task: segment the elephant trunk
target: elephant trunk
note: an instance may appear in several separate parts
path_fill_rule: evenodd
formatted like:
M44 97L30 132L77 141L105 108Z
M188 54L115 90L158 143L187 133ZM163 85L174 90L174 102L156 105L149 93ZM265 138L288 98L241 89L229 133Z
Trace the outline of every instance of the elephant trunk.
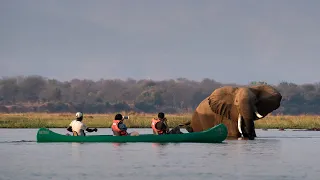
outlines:
M241 129L241 122L243 119L244 125L244 129L246 132L247 137L248 135L249 140L254 140L255 135L255 131L254 124L255 115L259 116L257 117L262 116L258 113L257 112L255 106L249 100L243 100L240 104L239 114L238 121L238 128ZM240 129L239 132L241 133ZM240 125L239 123L240 121Z

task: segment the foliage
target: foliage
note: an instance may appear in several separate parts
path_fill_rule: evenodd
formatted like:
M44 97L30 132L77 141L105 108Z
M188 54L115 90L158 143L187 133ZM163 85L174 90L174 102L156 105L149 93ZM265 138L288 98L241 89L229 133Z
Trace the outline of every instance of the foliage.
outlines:
M84 79L85 80L75 79L63 82L53 79L49 79L39 76L20 76L18 77L5 77L0 80L0 112L10 113L19 112L60 112L58 113L67 112L83 111L86 113L113 113L123 111L129 111L153 113L161 111L169 113L189 113L193 111L198 104L214 90L222 86L229 85L235 86L238 84L225 84L206 78L199 82L190 80L183 78L159 81L147 80L139 80L129 79L125 80L113 79L103 79L96 81ZM288 114L292 115L303 114L319 114L320 104L320 84L305 84L299 85L287 82L282 82L277 85L273 85L283 94L283 100L280 108L272 114ZM262 81L260 82L249 82L248 85L257 84L268 84Z

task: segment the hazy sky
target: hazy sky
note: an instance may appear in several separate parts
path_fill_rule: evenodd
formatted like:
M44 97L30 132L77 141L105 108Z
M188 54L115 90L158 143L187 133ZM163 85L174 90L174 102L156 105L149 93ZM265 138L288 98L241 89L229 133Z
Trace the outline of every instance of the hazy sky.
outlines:
M320 72L320 0L267 0L263 1L253 0L207 0L157 0L100 0L0 0L0 76L31 75L40 75L61 80L69 80L73 78L83 78L96 80L102 78L106 79L115 78L125 79L129 77L136 79L148 78L159 80L182 77L195 80L210 78L221 82L246 84L251 81L264 81L274 84L284 81L299 83L319 82Z

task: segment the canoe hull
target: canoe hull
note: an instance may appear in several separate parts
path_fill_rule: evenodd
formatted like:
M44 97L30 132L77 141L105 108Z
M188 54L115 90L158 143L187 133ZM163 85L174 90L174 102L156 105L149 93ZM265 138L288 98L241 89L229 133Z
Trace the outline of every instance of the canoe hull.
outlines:
M37 142L116 142L121 143L132 142L136 142L171 143L169 142L176 143L184 142L205 143L220 143L226 139L228 133L227 128L224 124L220 124L216 126L209 129L205 131L181 134L156 135L150 134L144 134L137 136L124 136L102 135L98 135L76 136L69 136L56 133L46 128L39 128L37 135Z

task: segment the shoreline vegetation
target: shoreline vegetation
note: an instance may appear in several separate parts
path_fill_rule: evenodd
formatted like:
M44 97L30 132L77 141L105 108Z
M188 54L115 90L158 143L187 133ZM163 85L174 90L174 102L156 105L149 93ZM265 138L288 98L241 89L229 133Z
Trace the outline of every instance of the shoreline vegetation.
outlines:
M66 81L44 77L37 75L30 75L28 76L18 76L4 77L0 78L0 113L20 113L24 112L43 113L57 113L82 111L86 113L112 113L126 111L126 112L153 113L161 111L172 114L193 112L200 103L214 91L220 87L229 86L235 87L268 84L277 89L283 97L279 108L273 111L273 114L291 115L310 114L316 114L320 115L319 111L320 105L320 83L309 83L297 84L284 81L277 84L272 84L262 81L250 81L244 84L219 82L211 78L205 78L199 81L191 80L183 78L156 80L148 79L135 79L129 78L125 80L117 79L101 79L97 80L83 79L73 79Z
M42 127L51 128L66 128L73 119L75 119L75 113L0 113L0 128L38 128ZM319 129L320 125L320 116L314 115L268 115L268 116L260 120L255 121L255 125L256 129ZM113 118L116 113L110 114L84 114L84 118L83 122L89 127L104 128L110 128L112 123ZM121 112L122 115L129 115L129 120L125 120L126 124L130 128L150 128L151 119L157 116L157 114L135 113L129 113ZM166 114L168 121L168 125L172 128L191 119L192 114L190 113L188 114Z

